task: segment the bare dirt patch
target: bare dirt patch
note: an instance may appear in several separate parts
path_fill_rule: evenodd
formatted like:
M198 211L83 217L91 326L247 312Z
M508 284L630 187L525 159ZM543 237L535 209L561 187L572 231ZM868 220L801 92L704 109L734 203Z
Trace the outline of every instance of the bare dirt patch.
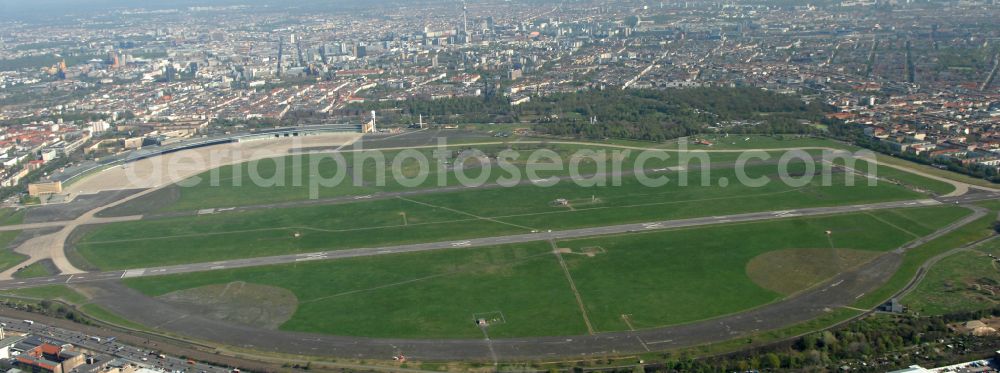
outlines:
M868 251L847 249L830 249L792 249L772 251L760 255L750 260L746 267L746 273L758 286L786 295L792 294L806 289L834 276L839 273L867 262L877 257L880 253Z
M605 249L600 246L590 246L581 248L575 251L571 248L559 248L555 250L561 254L568 254L581 255L589 257L594 257L600 254L606 253Z
M168 293L158 297L165 302L190 312L213 319L269 329L276 329L293 315L297 307L298 301L296 296L289 290L277 287L261 285L239 281L226 284L210 285Z

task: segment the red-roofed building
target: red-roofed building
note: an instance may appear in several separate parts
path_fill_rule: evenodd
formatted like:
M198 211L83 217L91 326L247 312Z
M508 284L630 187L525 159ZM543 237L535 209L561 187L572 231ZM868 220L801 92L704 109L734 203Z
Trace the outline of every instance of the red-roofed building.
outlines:
M85 357L82 353L60 346L47 343L44 343L17 356L16 361L19 368L34 373L63 373L69 371L85 362Z
M381 69L356 69L354 70L340 70L336 72L336 76L340 77L345 76L356 76L375 75L379 75L385 72Z

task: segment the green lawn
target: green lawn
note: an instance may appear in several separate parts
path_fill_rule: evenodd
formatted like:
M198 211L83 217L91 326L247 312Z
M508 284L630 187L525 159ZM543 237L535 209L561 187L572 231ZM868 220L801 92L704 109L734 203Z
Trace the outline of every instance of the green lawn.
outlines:
M437 149L416 149L428 160L426 180L409 184L413 180L396 180L394 169L404 178L416 180L420 163L412 159L402 159L395 168L393 162L402 151L383 151L381 159L373 153L343 153L346 168L339 165L334 159L324 155L287 156L223 167L205 172L180 183L179 198L161 211L184 211L215 207L224 207L311 199L310 177L334 178L339 171L344 177L340 182L329 186L319 186L317 197L328 198L349 195L362 195L380 192L454 185L461 185L454 170L436 162ZM518 152L506 160L516 168L519 175L525 175L525 165L546 163L546 158L531 163L528 158L533 151L544 148L563 159L563 170L538 172L540 177L568 174L570 158L580 150L604 151L609 157L603 164L608 171L615 162L610 157L625 150L598 146L514 144L512 150ZM677 152L670 152L670 160L651 159L643 163L648 168L659 168L676 165L678 161ZM473 148L491 156L498 156L508 146L499 144L476 146ZM486 181L492 183L512 175L494 163ZM631 155L621 159L622 170L632 170L639 151L630 149ZM583 175L598 171L598 163L591 161L581 161L578 168ZM731 162L737 158L737 154L711 154L712 162ZM464 174L471 178L477 177L481 171L476 161L467 161L470 168ZM450 158L453 162L465 146L448 147L451 152ZM364 165L359 178L355 178L356 169L352 166L356 160ZM273 181L272 185L257 183L262 180Z
M918 190L929 191L939 195L944 195L954 191L955 187L948 183L941 181L927 178L908 172L881 164L885 161L884 157L878 157L878 164L876 170L876 174L879 178L905 185ZM867 173L870 167L868 162L861 160L854 162L853 168L862 173ZM841 160L837 164L844 164Z
M394 168L393 161L400 151L385 151L383 162L358 153L343 153L347 167L341 167L333 160L323 155L288 156L228 166L205 172L179 184L177 188L169 193L154 194L123 205L120 209L128 210L129 205L142 205L146 199L163 199L162 203L149 204L159 211L188 211L214 207L224 207L303 200L313 197L326 198L451 185L460 185L455 169L441 169L434 157L438 149L416 149L429 160L427 179L412 185L405 185L406 181L397 181L393 170L400 169L400 174L408 178L417 176L418 162L407 159ZM562 169L539 172L541 178L553 175L567 175L573 155L582 150L605 152L611 157L620 152L620 160L609 160L599 163L588 160L580 161L580 174L589 174L600 170L611 171L614 164L620 164L622 170L627 172L634 169L642 151L635 149L623 149L613 144L576 145L550 144L512 144L517 156L507 160L514 168L521 180L531 179L525 173L525 165L546 163L544 159L534 163L528 161L529 155L541 147L558 154L563 161ZM741 155L737 148L730 152L686 153L659 149L649 154L666 155L668 159L647 158L642 165L647 169L657 169L682 164L681 155L701 154L716 165L733 163ZM949 185L902 173L899 178L916 185L926 185L928 190L940 191ZM333 177L339 170L345 177L334 186L309 187L311 176ZM791 142L790 146L831 145L829 141L820 139L764 140L779 143ZM501 178L509 178L512 172L494 163L485 182L494 183ZM477 145L473 148L491 156L497 156L507 145ZM366 159L359 178L355 178L356 169L351 167L355 159ZM478 177L480 170L476 162L469 162L474 167L464 172L471 178ZM449 147L453 159L464 146ZM785 151L771 151L771 160L777 160ZM809 149L808 154L818 158L822 151ZM384 185L378 182L380 176L384 178ZM271 182L262 185L254 180ZM730 184L736 184L736 180L730 177Z
M72 289L63 285L51 285L38 287L0 291L0 295L7 295L19 297L23 297L36 299L51 300L59 299L68 303L78 305L82 305L88 301L86 297Z
M149 330L148 328L139 324L123 318L103 308L96 304L91 303L87 297L65 285L49 285L38 287L8 290L0 291L0 297L8 296L16 298L25 298L43 300L59 300L75 306L86 315L92 318L112 324L138 330Z
M777 135L773 136L759 135L746 135L732 134L727 136L718 134L710 134L706 135L698 135L689 137L687 147L693 150L701 149L712 150L733 150L799 148L805 147L846 148L844 144L824 138L808 137L800 135ZM671 140L664 143L667 148L675 150L678 146L678 140ZM697 139L702 139L712 142L713 146L698 145L693 143Z
M17 265L27 259L27 256L13 251L13 249L8 247L13 240L17 237L20 231L6 231L4 232L0 232L0 271L4 271Z
M31 278L44 277L51 276L55 274L45 265L41 262L36 262L29 265L24 268L13 273L13 277L18 278Z
M882 154L878 154L878 158L879 162L902 166L911 169L917 170L928 174L969 184L982 186L996 189L1000 189L1000 185L990 182L990 181L946 170L944 170L931 166L910 161L900 158Z
M14 225L23 223L24 216L28 209L1 208L0 209L0 225Z
M914 276L919 268L928 260L937 255L990 236L994 234L993 225L997 219L996 212L1000 206L1000 201L991 201L980 204L992 209L992 212L981 218L933 240L908 251L904 256L901 266L885 285L876 291L870 293L859 299L854 305L860 308L872 308L887 300L891 296L905 287Z
M955 221L971 212L967 209L961 208L939 209L929 208L927 209L889 210L882 210L869 213L883 222L899 228L914 235L922 237L932 233L947 222Z
M781 295L763 289L752 283L745 271L746 264L754 257L768 251L798 248L830 248L825 230L831 230L833 246L837 248L876 251L889 251L914 238L866 213L735 225L560 242L561 247L579 248L599 246L608 252L592 258L576 255L566 257L596 327L601 330L620 330L625 327L621 314L630 314L632 324L637 328L694 321L713 315L727 314L779 299ZM942 226L969 211L951 206L921 209L949 216L927 221L928 225ZM636 289L630 292L621 291L626 288Z
M674 183L661 187L646 187L634 179L624 179L621 187L584 188L568 183L546 188L477 190L456 194L431 194L412 197L413 200L454 209L473 211L477 214L494 217L503 221L538 228L568 228L582 226L606 225L616 221L631 222L774 210L919 198L924 196L894 185L879 185L872 188L857 182L853 187L844 185L843 175L834 175L833 185L824 187L818 177L810 184L800 187L791 187L774 179L778 166L747 166L747 173L752 177L766 176L773 179L764 187L752 187L733 182L725 187L719 186L719 179L736 180L736 172L728 169L712 170L710 186L700 186L699 173L688 174L689 186L683 187ZM567 199L573 207L554 210L548 203L559 198ZM800 167L791 166L792 173Z
M528 232L532 230L561 229L761 211L925 198L920 194L892 184L843 186L843 174L836 174L833 185L824 187L819 176L806 186L793 187L772 179L777 175L777 165L747 166L748 176L772 178L766 186L754 187L734 183L721 187L719 179L736 180L736 172L729 169L710 170L710 186L700 186L700 172L688 172L689 186L680 186L675 182L659 187L644 186L633 177L623 177L621 185L587 188L565 181L551 187L523 186L419 195L403 199L381 200L335 205L263 210L119 223L103 225L86 235L76 246L76 250L93 266L103 269L121 269L314 251L461 239ZM551 201L562 198L569 200L570 206L554 206ZM792 173L806 166L799 164L791 166ZM669 177L679 180L680 173L665 173Z
M152 331L149 327L133 322L105 309L97 304L90 303L79 306L79 310L91 318L110 324L135 330L146 331Z
M244 281L287 288L295 293L300 302L296 313L282 328L288 330L388 337L453 337L480 338L483 334L474 324L473 314L500 311L508 323L491 328L490 336L501 337L540 335L576 335L586 331L573 297L548 244L537 242L503 247L396 255L391 257L369 257L325 262L219 271L155 278L128 279L125 283L151 295L161 295L171 291L211 284Z
M924 315L938 315L954 312L975 310L993 307L1000 301L995 292L1000 286L1000 270L994 260L977 250L957 253L941 260L932 267L917 288L901 301L912 311Z
M290 289L300 301L297 310L281 329L347 335L386 337L477 338L483 335L473 324L473 315L502 315L504 323L491 326L490 337L507 337L553 335L576 335L586 333L586 326L564 273L547 241L489 248L459 249L163 276L126 279L124 283L152 297L193 287L241 281ZM777 249L831 247L825 230L832 230L834 247L883 252L898 247L912 238L907 234L865 213L707 227L557 242L558 247L572 249L573 253L562 254L596 331L628 330L621 314L627 314L634 327L641 328L688 322L735 312L781 299L779 294L759 288L746 276L745 265L756 255ZM944 225L968 210L951 206L915 208L928 219L921 223L929 227ZM593 256L580 255L592 247L600 247Z

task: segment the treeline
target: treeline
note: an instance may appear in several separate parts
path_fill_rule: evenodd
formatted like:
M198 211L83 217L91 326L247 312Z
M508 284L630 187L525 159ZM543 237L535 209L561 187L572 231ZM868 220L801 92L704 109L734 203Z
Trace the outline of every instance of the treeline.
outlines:
M755 88L691 88L666 90L591 91L545 97L523 105L522 110L544 117L534 126L536 131L556 135L589 138L619 138L658 141L700 133L720 131L731 133L756 133L765 134L788 133L804 134L817 131L806 122L820 122L829 109L820 103L807 104L795 96L784 95ZM592 117L597 123L591 123Z
M723 372L763 370L768 371L837 371L846 366L853 372L884 372L916 364L927 366L939 366L991 356L1000 346L1000 339L991 336L979 337L959 334L949 328L947 324L1000 315L1000 307L988 310L954 313L942 316L922 317L876 315L852 322L836 330L813 333L797 339L789 344L744 351L726 356L702 359L667 354L663 356L665 363L645 368L650 372Z
M650 91L587 91L578 93L560 94L539 98L529 103L523 104L522 110L532 113L537 118L533 129L538 132L559 136L569 136L594 139L601 138L620 138L656 141L684 136L704 131L710 118L705 115L697 113L675 101L665 99L666 92Z
M420 114L426 123L446 124L459 123L531 123L535 131L551 135L587 138L619 138L658 141L705 132L752 133L770 134L783 133L811 133L817 130L805 122L821 122L829 108L820 103L807 104L797 97L758 89L745 88L697 88L662 90L592 90L532 97L531 101L513 107L504 97L483 98L473 97L377 102L349 105L344 111L362 113L375 110L383 123L404 125L417 122Z
M50 300L41 300L36 302L28 299L22 300L12 297L1 300L0 305L16 310L40 314L51 317L61 318L87 325L91 324L90 320L80 314L72 308L61 302L54 302Z

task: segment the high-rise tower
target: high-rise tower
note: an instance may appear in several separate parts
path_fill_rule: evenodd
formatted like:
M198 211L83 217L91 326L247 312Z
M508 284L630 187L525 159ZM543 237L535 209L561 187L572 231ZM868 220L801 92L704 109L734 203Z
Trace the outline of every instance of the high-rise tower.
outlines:
M282 63L283 45L283 41L284 40L279 37L279 41L277 59L276 76L280 78L282 74Z
M471 39L468 32L467 9L467 5L465 0L463 0L462 5L462 17L461 40L462 43L468 43Z

